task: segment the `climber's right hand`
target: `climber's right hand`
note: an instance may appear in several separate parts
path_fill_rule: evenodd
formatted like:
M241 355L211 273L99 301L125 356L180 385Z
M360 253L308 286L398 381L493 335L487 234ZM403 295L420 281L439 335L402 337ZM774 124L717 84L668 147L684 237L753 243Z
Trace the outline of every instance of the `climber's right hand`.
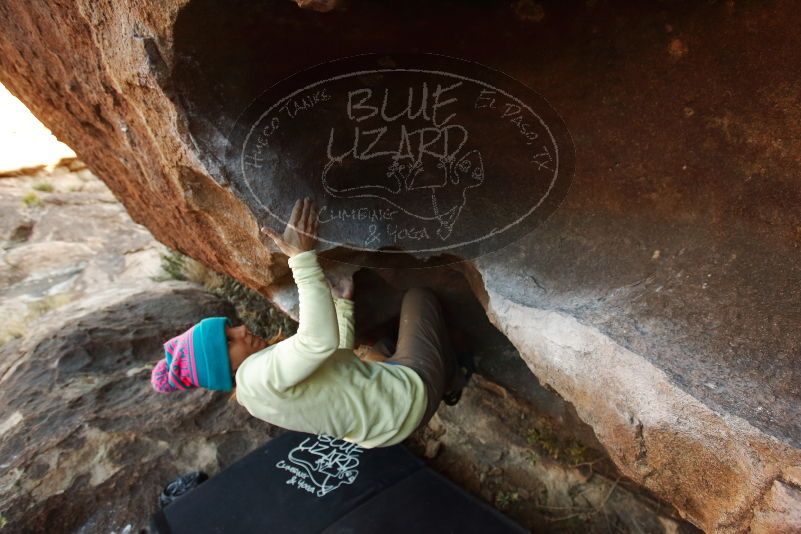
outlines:
M325 274L333 297L352 300L354 291L354 281L352 275L344 276L337 279L327 274Z
M269 227L261 227L261 233L272 239L281 251L289 257L292 257L303 252L314 249L316 243L318 222L317 213L314 202L308 197L296 201L287 226L282 236Z

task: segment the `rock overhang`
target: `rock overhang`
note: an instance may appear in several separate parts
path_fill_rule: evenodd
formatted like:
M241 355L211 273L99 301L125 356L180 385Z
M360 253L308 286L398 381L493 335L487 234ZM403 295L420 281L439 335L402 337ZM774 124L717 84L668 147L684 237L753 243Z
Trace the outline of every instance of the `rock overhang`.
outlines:
M611 79L592 89L576 79L585 92L582 96L608 105L565 112L577 126L578 174L565 204L546 223L497 251L487 251L461 266L493 296L486 303L494 324L514 341L516 337L505 329L508 318L496 310L510 302L530 308L530 315L515 328L544 329L558 318L579 321L591 331L603 334L616 349L606 354L612 364L619 354L630 353L642 358L642 373L662 377L661 388L671 387L676 418L682 410L708 409L705 417L715 413L731 417L789 451L799 447L801 434L797 416L801 378L792 362L799 340L776 332L791 332L798 323L800 272L797 263L798 252L792 241L766 235L765 229L725 214L736 170L729 167L707 174L701 182L690 183L671 166L659 173L642 143L661 143L672 153L668 140L686 124L670 119L664 132L654 132L649 125L658 118L653 104L632 95L628 111L646 119L640 126L608 112L615 91L628 88ZM282 58L271 74L264 70L237 90L255 99L260 83L275 83L293 71L333 58L409 45L403 26L391 34L365 30L336 38L335 23L298 13L295 24L307 25L304 48ZM427 23L444 29L435 37L419 37L410 48L425 49L420 43L437 42L438 52L479 56L493 65L526 64L532 78L541 82L547 71L566 79L575 73L543 63L543 54L524 47L513 58L498 59L508 45L506 40L477 48L455 38L448 42L459 16L438 6L424 8ZM591 403L623 404L631 420L649 420L649 406L660 401L659 393L631 399L622 383L643 378L619 368L620 378L609 384L606 400L584 398L580 384L553 383L557 390L577 404L580 414L600 426L613 423L596 414ZM296 41L287 28L293 28L291 6L280 16L261 19L273 29L270 38L245 48L266 52ZM515 344L537 375L544 381L582 361L543 366L537 352L519 341ZM547 30L516 27L506 30L526 42L548 42ZM635 455L621 461L634 461L640 466L628 474L645 479L652 476L647 459ZM692 79L679 71L665 75L691 91ZM578 95L546 94L569 110ZM618 136L627 130L648 132L645 139L632 138L627 146ZM636 79L609 55L609 70ZM610 157L594 146L612 146L617 162L603 169ZM351 22L376 15L356 8L348 13ZM608 121L609 131L589 131L584 125ZM731 498L737 501L745 488L733 482ZM247 104L246 99L233 98L218 108ZM663 494L667 482L658 478L652 487ZM645 182L638 167L658 174ZM729 502L725 505L743 510L748 501ZM667 425L662 411L652 424ZM702 165L692 153L685 154L692 165ZM655 386L644 379L638 385L646 391ZM203 75L214 77L215 67L209 64ZM792 225L798 218L787 212L786 225ZM733 478L748 474L756 466L750 465ZM681 108L681 120L696 112ZM769 329L757 317L772 317ZM615 437L601 429L610 444ZM547 54L551 60L565 49ZM640 54L654 65L656 58ZM691 515L703 515L700 505ZM729 444L742 453L736 440ZM547 309L558 315L539 315ZM689 403L683 409L678 397ZM553 78L546 85L555 90ZM705 105L693 95L697 106Z
M523 304L563 311L600 329L670 374L678 385L717 409L731 412L796 447L801 444L801 429L793 407L798 405L801 379L791 361L799 341L789 333L799 322L800 277L795 241L765 235L768 229L725 213L735 169L724 168L692 183L669 168L647 181L634 168L656 169L636 137L626 147L617 136L627 130L650 130L655 105L635 96L630 103L631 112L646 118L641 127L585 107L575 112L575 95L565 96L554 90L555 76L548 81L548 98L561 103L560 110L572 116L580 149L579 173L565 204L542 228L530 228L499 246L499 253L479 247L472 251L485 284ZM346 10L312 14L283 1L235 12L208 0L195 0L184 7L175 21L175 50L171 84L187 110L189 130L200 149L199 157L214 160L219 180L232 186L259 218L270 219L261 200L272 194L280 202L308 189L320 165L304 167L301 157L275 150L286 167L269 169L273 175L298 170L301 186L275 177L256 193L227 167L238 120L247 127L256 121L241 120L265 92L290 77L302 77L305 69L334 59L385 50L433 50L438 53L487 61L491 67L513 64L533 80L541 80L549 69L566 84L572 72L549 63L575 50L563 43L543 54L543 43L556 44L555 28L566 29L557 14L546 29L520 23L512 11L475 4L458 11L442 4L397 8L390 32L376 26L390 14L381 8L357 3ZM398 207L382 199L356 211L351 204L320 214L328 220L375 222ZM495 41L467 42L459 36L464 20L480 11L506 33ZM608 144L625 156L624 169L598 171L608 159L589 143ZM582 97L602 103L610 98L611 89L629 89L613 79L591 90L586 84ZM313 115L290 136L328 137L328 127L312 130L323 115ZM686 124L670 119L661 137L650 131L649 143L667 139ZM688 90L692 77L681 71L664 74ZM606 119L610 131L587 131L585 123ZM635 77L610 54L608 70ZM326 190L329 196L355 183L351 177ZM533 45L505 56L514 40ZM336 22L347 19L358 31L343 33ZM502 206L490 200L476 214ZM656 60L647 50L639 55L653 66ZM769 328L749 314L772 318ZM788 228L799 218L789 211L785 216ZM437 34L419 33L420 27L439 28ZM397 251L409 251L416 243L408 240ZM654 191L675 191L661 200ZM518 185L510 179L505 196ZM659 19L657 13L647 13L645 19ZM722 79L730 64L721 64ZM209 40L203 36L215 35L226 39Z
M798 464L798 378L794 358L798 351L799 297L798 242L798 124L796 52L780 43L792 37L793 11L786 2L767 7L715 6L634 8L626 5L558 6L544 2L543 17L518 17L511 6L423 4L391 7L354 3L352 9L321 14L299 11L290 3L263 4L256 12L236 11L220 3L195 1L185 5L172 29L167 23L178 10L161 17L148 58L156 45L172 74L170 89L179 120L188 124L180 145L203 163L177 180L195 195L197 218L220 194L207 181L225 182L219 163L228 130L242 106L252 101L268 80L277 81L319 61L387 47L401 38L411 48L468 57L499 68L541 92L565 118L576 143L577 173L565 203L547 222L518 242L462 266L496 325L514 342L532 368L578 408L614 452L615 425L631 419L634 448L621 450L615 460L669 501L679 483L701 503L688 511L692 520L711 530L737 530L749 521L749 511L790 465ZM660 378L652 397L624 396L625 388L609 387L600 400L581 393L590 383L562 382L566 370L582 361L582 350L553 359L530 348L548 339L528 337L550 325L571 325L574 319L589 333L600 333L613 363L623 354L634 355L643 374ZM648 444L672 424L678 436L711 414L716 417L726 444L760 460L737 471L732 501L707 491L669 455L656 467L648 463ZM108 163L111 157L88 141L84 151L121 195L123 180L136 180ZM153 193L146 188L122 199L143 220L148 208L140 201ZM260 276L241 272L219 251L213 260L255 283ZM505 315L514 303L528 310L514 326ZM707 451L720 449L720 440L695 441ZM487 28L502 28L492 46L486 46ZM180 234L179 227L153 227L157 235ZM100 25L101 42L110 43L114 30ZM626 385L627 368L615 368L621 373L610 385ZM660 395L667 391L687 403L669 404ZM81 64L90 82L105 75ZM647 416L665 413L659 402L675 410L666 420ZM603 410L617 406L617 420L604 419ZM202 232L223 233L221 225L207 224ZM209 211L206 217L223 219L223 210ZM180 84L182 76L207 89ZM221 252L236 241L217 240ZM97 91L110 91L114 84L97 84ZM680 442L658 438L651 446ZM72 145L80 149L80 135L74 132ZM247 226L231 217L224 225ZM243 264L248 253L232 250ZM227 47L208 36L225 36ZM182 239L184 251L197 246ZM270 69L253 69L269 60Z

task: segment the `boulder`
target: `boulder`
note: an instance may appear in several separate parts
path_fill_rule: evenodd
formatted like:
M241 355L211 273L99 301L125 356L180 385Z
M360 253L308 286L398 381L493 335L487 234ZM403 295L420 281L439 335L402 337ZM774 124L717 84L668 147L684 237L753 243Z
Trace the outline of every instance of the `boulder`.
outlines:
M65 165L30 176L8 177L0 180L0 203L3 207L0 223L0 315L7 318L0 327L0 346L7 338L22 336L28 328L25 323L34 322L38 315L111 284L126 281L148 282L162 274L160 255L166 250L144 227L135 224L103 183L85 169L73 172ZM34 194L36 202L26 202Z
M618 482L621 475L603 454L591 428L581 422L569 405L539 385L509 341L489 323L479 302L472 295L465 279L451 277L429 281L442 288L446 312L483 341L475 357L481 372L506 385L476 378L477 388L469 388L456 408L441 411L434 431L417 432L407 443L413 447L423 443L421 453L452 479L512 515L530 529L548 528L548 522L564 515L559 510L572 509L583 521L578 529L635 524L658 530L660 525L674 532L694 532L690 526L676 519L676 513ZM84 171L72 172L74 165L4 179L0 184L0 201L9 208L0 224L3 233L6 271L19 280L0 287L0 311L16 320L3 326L15 335L5 340L0 361L0 376L10 369L11 391L41 390L41 375L14 367L32 343L47 335L33 327L77 329L68 319L100 313L102 318L121 300L133 311L154 296L153 277L161 270L158 246L142 227L132 222L97 179ZM59 461L43 479L40 470L6 462L0 473L11 477L0 493L0 500L21 509L10 525L29 531L48 531L56 524L79 525L83 532L140 531L157 502L150 498L158 491L158 479L138 480L145 484L142 496L135 496L134 513L117 513L130 496L128 483L98 484L97 478L84 477L72 454L36 430L15 455L26 460L57 454ZM108 366L94 341L73 335L55 350L88 353L90 361L81 367L82 380L91 387L59 389L73 405L81 405L80 419L92 420L93 414L106 413L118 402L118 395L98 395L93 387L107 387ZM360 295L381 294L383 298L369 300L378 306L359 306L357 316L361 337L379 335L387 323L396 329L400 290L388 293L388 285L404 286L403 280L384 280L373 270L360 270L355 274ZM104 466L119 460L130 464L162 455L164 443L156 440L118 440L118 435L110 436L89 428L90 437L78 456ZM38 424L35 413L16 409L0 422L0 434L29 435L28 423ZM50 428L57 434L75 426L75 414L46 406ZM267 304L227 289L224 295L234 300L243 319ZM275 284L274 300L291 306L297 299L291 285ZM151 402L152 420L170 417L172 402ZM359 267L339 262L326 271L333 279L353 273ZM206 441L207 425L199 424L181 438L185 442ZM51 504L66 483L70 493L80 496L54 509ZM73 244L92 249L76 266L68 251ZM33 502L14 501L21 488L39 486ZM144 385L149 377L145 366L137 367L125 377ZM192 264L182 272L191 278L208 281L200 265ZM253 440L242 450L220 460L221 467L259 443ZM187 470L208 465L209 455L199 455L196 466L186 459ZM34 190L42 202L29 208L22 200ZM90 513L86 503L100 501L110 504ZM182 292L167 292L162 298L181 301ZM225 407L238 422L237 404ZM58 385L60 379L48 376L44 379ZM214 299L205 294L197 304ZM158 347L156 336L146 343Z
M479 495L534 532L552 532L557 524L566 532L602 532L612 530L628 532L666 532L686 534L696 533L697 529L680 519L674 510L642 494L636 486L631 486L618 474L605 474L600 453L573 440L557 437L546 421L536 413L542 409L523 400L505 388L478 375L465 390L458 404L453 407L442 407L422 433L413 437L411 447L428 458L433 467L475 494Z
M189 283L174 282L122 283L87 296L39 318L21 343L9 343L0 348L0 412L4 415L0 424L0 504L6 529L19 532L88 531L94 532L137 531L145 527L157 504L160 491L169 481L189 471L203 470L212 475L268 439L275 431L269 425L251 417L226 394L199 390L172 397L154 393L148 379L152 367L163 355L162 342L209 315L235 315L231 305Z
M226 135L240 112L274 82L329 59L380 50L427 51L473 60L502 71L541 93L562 116L575 143L576 171L565 201L548 220L510 245L447 267L442 279L461 275L489 321L513 343L530 370L574 407L625 475L678 509L690 521L708 532L744 532L751 528L799 530L794 472L801 463L800 374L797 364L801 302L800 240L801 108L799 97L801 50L793 46L800 16L790 0L761 5L732 3L651 5L588 2L576 5L509 3L463 5L355 2L326 12L304 9L282 0L237 7L210 0L126 3L114 6L81 0L69 5L11 2L0 7L0 80L100 176L137 222L147 226L159 240L278 299L281 306L297 316L284 260L259 244L252 203L225 171ZM320 255L358 263L351 250L325 245ZM403 284L424 284L431 271L408 269ZM366 310L379 295L361 294L356 303ZM287 191L304 190L304 176Z

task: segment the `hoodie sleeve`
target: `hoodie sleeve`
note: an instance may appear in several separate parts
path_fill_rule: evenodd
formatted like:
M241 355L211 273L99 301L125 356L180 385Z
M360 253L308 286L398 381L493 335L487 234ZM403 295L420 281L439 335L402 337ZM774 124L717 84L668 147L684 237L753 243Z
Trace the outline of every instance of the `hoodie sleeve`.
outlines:
M339 333L335 308L330 291L314 250L309 250L289 258L288 263L297 286L299 298L299 325L296 334L276 344L272 356L263 360L265 365L259 371L266 374L261 378L267 380L274 389L282 391L299 383L309 376L339 347Z
M339 334L339 348L354 349L355 341L354 312L354 301L346 298L333 297L336 311Z

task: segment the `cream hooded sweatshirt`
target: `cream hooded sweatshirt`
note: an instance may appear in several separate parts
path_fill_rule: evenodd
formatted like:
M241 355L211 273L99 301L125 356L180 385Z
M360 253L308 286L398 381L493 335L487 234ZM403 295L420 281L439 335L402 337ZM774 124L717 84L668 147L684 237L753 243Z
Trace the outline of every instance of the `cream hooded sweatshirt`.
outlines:
M236 399L253 416L286 429L332 436L369 448L396 444L406 438L418 425L424 414L427 400L423 382L416 372L405 366L360 361L354 352L354 304L351 300L332 297L315 252L311 249L288 259L299 293L299 326L296 334L249 356L236 371Z

